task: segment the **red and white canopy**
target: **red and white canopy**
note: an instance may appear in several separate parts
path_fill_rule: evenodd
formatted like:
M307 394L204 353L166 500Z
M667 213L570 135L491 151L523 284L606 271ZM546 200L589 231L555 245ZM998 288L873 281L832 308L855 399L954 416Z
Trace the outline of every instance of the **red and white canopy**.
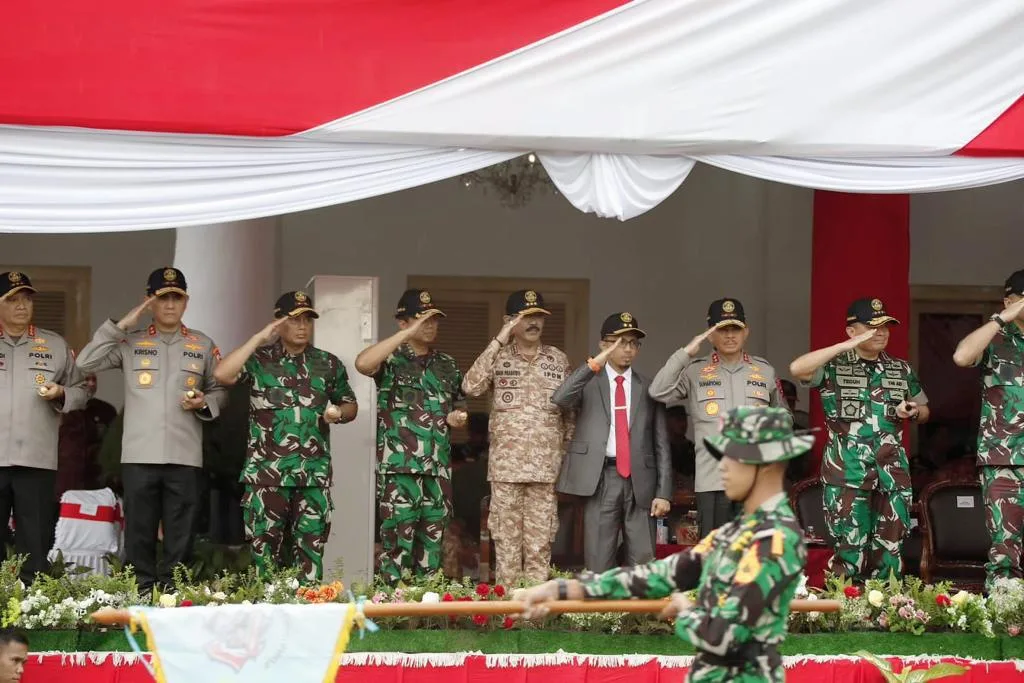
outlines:
M433 182L535 150L563 194L582 210L628 219L654 206L681 185L695 160L790 184L849 191L914 192L978 186L1024 177L1024 4L1017 0L394 0L108 0L97 2L11 3L0 26L0 229L8 231L121 230L219 222L294 211L353 200Z

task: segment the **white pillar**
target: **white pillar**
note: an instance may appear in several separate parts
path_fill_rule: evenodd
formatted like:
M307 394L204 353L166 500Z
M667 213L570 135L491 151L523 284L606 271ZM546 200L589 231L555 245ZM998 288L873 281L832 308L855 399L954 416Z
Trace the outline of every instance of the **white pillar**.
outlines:
M184 320L185 324L210 336L225 354L239 346L272 319L274 303L279 295L279 230L277 217L176 229L174 265L183 272L187 282L190 298Z

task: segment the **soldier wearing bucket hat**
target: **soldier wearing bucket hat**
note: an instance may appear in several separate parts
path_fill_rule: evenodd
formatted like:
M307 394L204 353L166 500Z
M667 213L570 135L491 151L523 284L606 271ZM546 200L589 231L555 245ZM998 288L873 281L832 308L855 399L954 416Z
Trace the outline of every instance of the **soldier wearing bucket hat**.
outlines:
M378 559L379 573L386 581L397 583L406 569L420 576L436 572L441 566L443 532L451 515L451 428L464 426L468 417L462 385L462 375L454 358L433 348L438 332L438 321L445 316L426 289L407 289L399 299L394 314L400 329L395 334L363 350L355 360L356 370L373 378L378 388L377 460L378 464L377 494L382 552Z
M982 325L959 343L952 359L959 367L980 367L983 392L977 454L977 458L986 505L987 524L992 540L986 571L988 587L999 577L1024 577L1021 561L1024 548L1024 425L1019 418L1024 411L1024 269L1010 274L1004 284L1003 310L994 314Z
M264 577L290 557L298 565L306 582L321 582L323 575L323 553L331 527L331 487L333 476L329 424L350 422L357 416L357 400L350 386L346 366L337 356L312 345L314 320L319 318L312 297L302 290L283 293L274 304L274 320L223 359L214 372L217 380L228 387L242 381L249 385L250 421L248 454L240 477L245 486L242 504L246 534L250 541L254 563Z
M697 335L684 347L674 353L652 380L650 391L653 398L669 405L684 404L693 423L696 459L695 484L698 521L702 537L735 516L735 506L725 494L716 462L702 441L705 436L717 433L721 416L727 411L741 405L764 406L785 406L785 399L774 368L766 359L746 353L745 346L749 333L743 305L738 299L727 297L711 302L707 314L707 330ZM714 346L711 355L699 356L700 348L706 339Z
M615 569L599 574L585 572L574 580L558 579L512 595L527 604L523 614L528 618L546 613L545 603L566 599L671 598L662 615L675 618L675 632L698 650L686 681L781 681L784 677L779 646L785 638L789 609L807 560L803 533L782 489L787 462L811 450L814 437L793 431L791 414L781 407L739 407L727 412L720 433L705 437L705 446L719 464L727 495L743 506L739 516L709 534L691 549L644 565ZM681 592L697 588L697 603L691 603Z
M830 571L856 581L902 574L901 546L909 531L912 496L908 457L902 442L905 421L925 422L929 416L928 400L917 376L907 361L886 354L890 327L899 324L880 298L858 298L849 306L845 317L848 340L802 355L790 364L791 375L820 392L828 434L821 465L826 525L835 545Z

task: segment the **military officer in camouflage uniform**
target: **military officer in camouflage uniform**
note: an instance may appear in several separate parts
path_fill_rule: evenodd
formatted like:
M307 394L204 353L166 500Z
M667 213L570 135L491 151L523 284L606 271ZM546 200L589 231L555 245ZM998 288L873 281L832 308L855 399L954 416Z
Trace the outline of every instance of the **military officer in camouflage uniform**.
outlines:
M66 341L58 333L33 326L33 296L37 291L26 274L13 271L0 274L0 521L0 551L9 543L8 520L13 509L16 528L14 552L28 556L21 569L21 581L29 584L37 572L45 572L48 566L47 555L52 543L57 511L55 492L58 464L58 437L61 415L84 408L91 394L82 375L76 371L74 356Z
M254 563L264 577L273 566L300 565L305 582L320 582L323 577L323 551L330 532L332 504L330 489L333 478L329 424L351 422L357 415L357 401L349 384L346 366L335 355L311 345L314 322L319 316L309 295L301 290L284 293L275 303L275 320L222 360L213 374L220 383L229 387L240 381L250 384L250 410L248 454L240 479L246 487L242 502L246 534L250 539Z
M189 560L199 503L199 479L203 463L202 423L217 418L226 391L213 378L213 369L221 355L211 337L181 324L188 303L187 284L182 272L170 266L153 271L148 280L145 300L117 322L109 320L101 326L80 354L76 365L85 375L120 367L124 374L125 400L121 459L125 512L125 546L127 562L134 566L141 590L146 591L157 583L170 585L174 566ZM162 557L157 567L157 536L162 522L163 534ZM149 310L154 320L148 327L137 327L141 315Z
M557 501L554 486L560 468L567 435L571 427L571 412L562 410L550 401L553 393L570 370L566 354L555 347L540 343L545 317L550 315L539 292L521 289L507 297L504 325L466 374L462 387L467 396L479 396L493 390L488 467L488 479L491 483L489 526L496 553L496 581L511 585L524 576L533 583L547 580L550 568L551 542L557 527Z
M431 348L437 336L439 318L444 316L426 290L410 289L403 293L396 308L399 331L390 337L362 351L355 360L356 370L374 379L378 389L377 457L378 461L377 494L382 552L379 558L379 571L389 582L397 582L404 571L422 575L439 571L441 564L441 539L451 513L450 428L465 425L468 416L461 386L462 376L453 357Z
M1024 534L1024 270L1018 270L1005 281L1004 310L994 315L983 325L960 342L954 354L954 362L961 367L981 366L982 403L978 444L978 462L986 504L987 524L992 540L986 571L988 584L1000 577L1022 578L1022 546Z
M700 534L704 536L735 517L736 506L725 495L716 460L704 445L704 437L718 433L721 416L727 411L740 405L761 406L785 406L785 399L774 368L763 358L749 355L744 349L749 334L742 302L732 298L723 298L710 303L707 315L708 329L695 337L684 347L675 352L652 380L650 391L651 397L669 405L685 402L694 427L694 441L696 448L695 491ZM697 357L704 340L709 340L715 349L709 356Z
M908 457L902 442L904 421L926 422L929 416L927 399L917 375L906 361L885 354L891 326L900 323L886 312L882 300L865 298L852 303L846 314L848 340L801 356L790 365L791 374L820 393L828 434L821 467L826 524L836 544L830 566L831 572L858 581L902 574L901 546L909 531L912 494Z
M516 593L511 598L525 601L527 618L543 615L547 610L544 603L562 599L672 598L662 615L675 618L675 633L698 650L686 680L696 682L781 683L785 676L778 648L785 638L789 608L807 560L802 531L782 489L787 461L808 452L814 438L793 433L789 411L773 407L738 407L727 414L720 434L706 436L704 442L711 456L719 459L725 494L742 505L742 514L711 533L690 550L634 567L613 569L601 574L584 573L575 580L559 579ZM696 602L691 602L681 592L696 588Z

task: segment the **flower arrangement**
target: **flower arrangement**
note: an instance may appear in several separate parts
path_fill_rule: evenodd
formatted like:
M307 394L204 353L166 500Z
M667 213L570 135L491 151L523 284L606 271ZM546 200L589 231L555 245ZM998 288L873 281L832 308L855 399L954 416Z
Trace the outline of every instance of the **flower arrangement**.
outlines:
M415 579L408 574L394 587L379 581L369 585L353 585L349 591L339 580L311 587L300 581L297 570L284 569L262 579L252 567L241 573L226 571L200 579L183 566L176 569L170 588L141 595L132 569L114 565L110 577L61 571L41 576L28 588L17 579L23 558L15 557L0 563L0 619L2 625L30 629L62 629L89 628L88 614L103 607L122 608L138 605L178 608L232 604L315 604L350 601L351 597L364 597L371 602L437 602L505 600L525 584L510 586L450 580L440 573ZM822 633L856 631L882 631L912 633L949 632L1018 636L1024 626L1024 580L998 579L989 597L952 589L948 582L928 586L915 577L872 580L860 586L840 578L829 577L823 590L809 590L803 576L795 594L804 599L834 599L843 603L840 612L793 612L788 619L791 633ZM603 633L646 634L671 634L674 626L649 615L614 613L588 613L552 616L542 622L524 622L501 616L476 615L471 617L387 618L374 620L381 629L466 629L479 631L509 629L541 629Z

